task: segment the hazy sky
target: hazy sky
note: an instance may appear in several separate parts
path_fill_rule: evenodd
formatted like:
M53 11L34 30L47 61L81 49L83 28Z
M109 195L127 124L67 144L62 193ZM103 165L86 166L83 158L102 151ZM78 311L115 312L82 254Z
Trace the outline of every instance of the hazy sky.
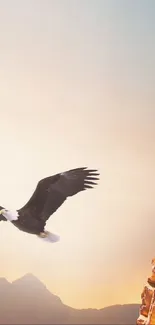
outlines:
M39 179L68 169L87 165L90 168L98 168L101 174L100 185L94 190L81 193L71 198L52 216L47 225L47 229L62 236L60 242L51 245L43 242L35 236L24 234L8 223L0 223L0 275L11 281L29 272L40 278L52 292L60 296L64 303L78 308L93 307L98 308L113 304L139 302L142 289L150 270L150 261L155 255L155 93L155 0L49 0L0 0L0 150L1 155L0 182L0 206L19 208L26 203L34 190Z

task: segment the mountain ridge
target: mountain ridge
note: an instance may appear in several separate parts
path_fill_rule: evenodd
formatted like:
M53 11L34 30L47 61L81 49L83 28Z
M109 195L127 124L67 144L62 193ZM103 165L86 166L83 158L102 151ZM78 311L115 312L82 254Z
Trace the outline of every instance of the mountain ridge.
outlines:
M136 319L138 316L139 308L139 304L117 304L112 306L108 306L100 309L93 308L83 309L76 309L66 305L62 301L58 296L53 294L44 284L43 282L34 275L29 272L20 278L10 283L6 278L0 278L0 296L2 296L0 307L0 324L66 324L131 324L135 324Z

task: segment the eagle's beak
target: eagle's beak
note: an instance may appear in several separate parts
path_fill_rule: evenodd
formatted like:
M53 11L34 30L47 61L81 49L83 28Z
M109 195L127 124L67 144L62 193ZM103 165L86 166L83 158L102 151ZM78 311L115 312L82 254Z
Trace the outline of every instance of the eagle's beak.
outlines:
M0 215L2 215L5 211L5 209L1 209L0 211Z

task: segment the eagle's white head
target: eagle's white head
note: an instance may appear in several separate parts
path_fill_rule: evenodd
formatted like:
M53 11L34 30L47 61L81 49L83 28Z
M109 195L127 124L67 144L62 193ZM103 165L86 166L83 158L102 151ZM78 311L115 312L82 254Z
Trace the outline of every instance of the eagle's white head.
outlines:
M18 220L19 215L17 211L8 210L4 208L0 209L0 215L3 215L6 219L8 221L13 221Z

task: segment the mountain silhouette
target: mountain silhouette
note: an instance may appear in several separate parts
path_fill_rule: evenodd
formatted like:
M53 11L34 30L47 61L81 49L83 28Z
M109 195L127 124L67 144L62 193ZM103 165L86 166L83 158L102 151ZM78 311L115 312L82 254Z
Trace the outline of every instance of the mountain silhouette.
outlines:
M27 274L11 283L10 283L4 278L0 278L0 324L121 324L135 324L138 315L139 309L139 304L119 305L111 306L101 309L82 309L80 310L64 305L59 297L51 293L39 279L32 274Z

